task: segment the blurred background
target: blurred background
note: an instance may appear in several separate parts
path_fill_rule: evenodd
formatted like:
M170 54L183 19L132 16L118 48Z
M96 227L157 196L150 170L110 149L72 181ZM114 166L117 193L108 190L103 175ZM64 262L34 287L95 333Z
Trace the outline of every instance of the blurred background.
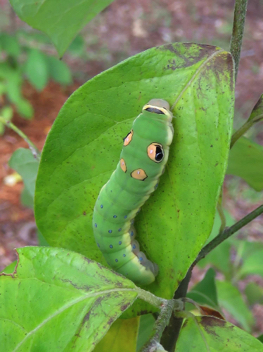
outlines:
M179 41L201 43L219 46L228 51L232 28L234 1L226 0L172 0L135 0L128 2L124 0L116 0L89 23L74 40L60 61L57 52L47 36L29 27L16 16L8 1L0 0L0 113L6 120L10 120L29 137L41 151L47 135L60 109L68 97L82 84L97 74L127 58L151 47ZM21 177L7 164L15 150L20 147L28 148L27 143L13 131L0 125L0 271L16 259L14 248L38 243L32 207L32 200L25 190ZM242 265L242 253L246 252L248 241L250 253L262 241L263 221L261 216L248 225L238 233L236 238L245 241L238 245L229 247L229 260L226 264L227 268L220 267L219 260L209 259L194 270L191 287L202 279L207 268L211 266L217 269L217 279L227 278L241 293L242 303L236 311L226 309L229 302L222 294L219 298L228 319L257 336L263 332L263 277L256 272L241 277L239 270ZM236 100L234 128L239 128L249 116L252 109L263 92L263 0L253 0L248 3L248 8L244 38L236 90ZM238 220L262 203L263 192L257 192L238 177L226 176L223 192L223 203L229 225ZM245 136L263 146L263 121L252 127ZM255 284L262 290L257 292L257 298L253 298ZM217 217L214 232L218 233L220 223ZM230 291L226 286L225 291Z

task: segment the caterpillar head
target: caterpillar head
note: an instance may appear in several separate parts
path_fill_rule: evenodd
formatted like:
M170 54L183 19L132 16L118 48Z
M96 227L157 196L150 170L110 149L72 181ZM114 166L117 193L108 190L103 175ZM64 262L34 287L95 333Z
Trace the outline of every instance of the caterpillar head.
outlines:
M166 115L169 119L169 123L171 121L173 116L171 111L170 110L170 106L168 102L162 99L152 99L145 105L144 105L142 110L147 110L145 111L152 112L158 114Z

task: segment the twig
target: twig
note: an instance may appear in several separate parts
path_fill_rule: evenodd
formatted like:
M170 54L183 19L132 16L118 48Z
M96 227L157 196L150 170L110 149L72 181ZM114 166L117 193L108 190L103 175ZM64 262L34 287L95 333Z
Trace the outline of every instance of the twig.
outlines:
M143 300L160 309L161 309L163 305L166 301L166 299L156 296L150 292L142 289L138 287L136 287L136 290L138 294L138 298L139 298Z
M263 205L261 205L253 211L246 216L230 227L225 229L222 233L220 233L210 242L202 249L193 263L192 262L191 268L192 268L202 259L215 248L220 244L227 239L233 234L253 220L257 217L263 213Z
M158 318L155 323L151 339L148 341L142 349L141 352L148 352L155 348L154 347L158 345L162 336L163 332L165 328L169 323L172 314L175 309L182 309L183 307L183 303L173 299L171 300L166 300L163 304L159 315ZM180 308L180 302L182 306Z
M165 349L166 350L170 352L174 352L175 348L175 345L179 335L181 328L183 320L183 318L177 315L172 314L169 324L164 331L164 333L161 340L161 343ZM188 285L191 277L191 270L189 270L185 277L180 284L176 291L174 295L174 299L178 299L183 298L185 297L188 289Z
M247 132L249 128L251 128L253 125L254 124L262 120L263 120L263 94L262 94L254 107L248 119L232 136L231 141L230 148L234 147L233 146L239 138Z
M247 9L247 4L248 0L236 0L235 3L234 18L233 23L232 34L230 44L230 51L234 59L235 65L235 79L236 81L238 70L241 50L244 30L246 13Z
M243 136L248 130L248 129L252 127L252 126L255 122L253 120L249 120L245 122L232 136L230 145L230 149L232 148L239 138Z
M40 152L30 139L22 132L19 128L9 121L7 121L2 117L0 115L0 122L2 123L13 130L14 131L27 142L32 153L35 158L35 159L40 160L41 153Z

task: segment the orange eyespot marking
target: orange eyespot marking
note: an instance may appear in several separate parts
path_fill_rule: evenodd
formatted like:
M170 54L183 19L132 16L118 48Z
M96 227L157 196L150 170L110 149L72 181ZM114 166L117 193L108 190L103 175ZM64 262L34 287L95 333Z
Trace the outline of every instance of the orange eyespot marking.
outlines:
M158 143L153 143L148 146L147 151L148 157L155 162L158 163L162 161L164 156L164 153L162 145Z
M135 179L143 181L148 177L146 173L143 169L137 169L132 172L131 173L131 177Z
M126 164L123 158L121 159L120 160L120 166L123 171L126 172L127 170Z
M126 146L131 142L133 135L133 130L131 130L124 139L124 146Z

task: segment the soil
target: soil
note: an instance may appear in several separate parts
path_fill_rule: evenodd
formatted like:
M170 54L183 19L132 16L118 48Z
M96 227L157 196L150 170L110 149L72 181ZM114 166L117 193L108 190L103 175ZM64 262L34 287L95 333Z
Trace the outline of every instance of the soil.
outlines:
M177 41L203 43L221 46L228 51L232 22L234 1L224 0L215 1L207 0L180 0L168 1L136 0L129 2L122 0L116 0L81 31L86 43L85 56L74 57L69 53L65 53L64 60L68 63L78 80L71 86L65 89L51 81L42 92L37 92L29 83L25 82L23 89L24 96L32 103L35 113L34 118L30 121L22 118L16 114L12 122L28 136L41 151L47 135L60 109L68 97L81 83L120 61L139 52L151 47ZM15 172L8 166L8 161L15 150L21 147L28 148L27 144L14 132L8 128L0 139L0 253L0 270L17 258L13 248L37 244L33 211L21 205L20 197L23 186L21 181L12 186L8 186L4 182L5 177ZM244 40L236 89L236 114L234 127L239 127L247 117L263 91L263 3L259 0L248 3L248 8ZM249 187L243 182L239 182L238 191L234 197L231 192L231 178L224 185L224 205L236 219L240 219L260 204L260 199L253 201L243 196L245 190ZM248 226L241 234L252 240L262 241L263 220L261 216ZM0 0L0 10L7 15L7 29L24 27L30 30L18 19L14 17L6 0ZM257 322L254 334L263 332L263 311L262 306L257 305L253 309ZM250 133L250 137L263 145L263 123L259 123ZM204 275L204 270L194 269L191 285L199 281ZM261 278L258 283L263 286ZM48 51L54 53L54 48Z

